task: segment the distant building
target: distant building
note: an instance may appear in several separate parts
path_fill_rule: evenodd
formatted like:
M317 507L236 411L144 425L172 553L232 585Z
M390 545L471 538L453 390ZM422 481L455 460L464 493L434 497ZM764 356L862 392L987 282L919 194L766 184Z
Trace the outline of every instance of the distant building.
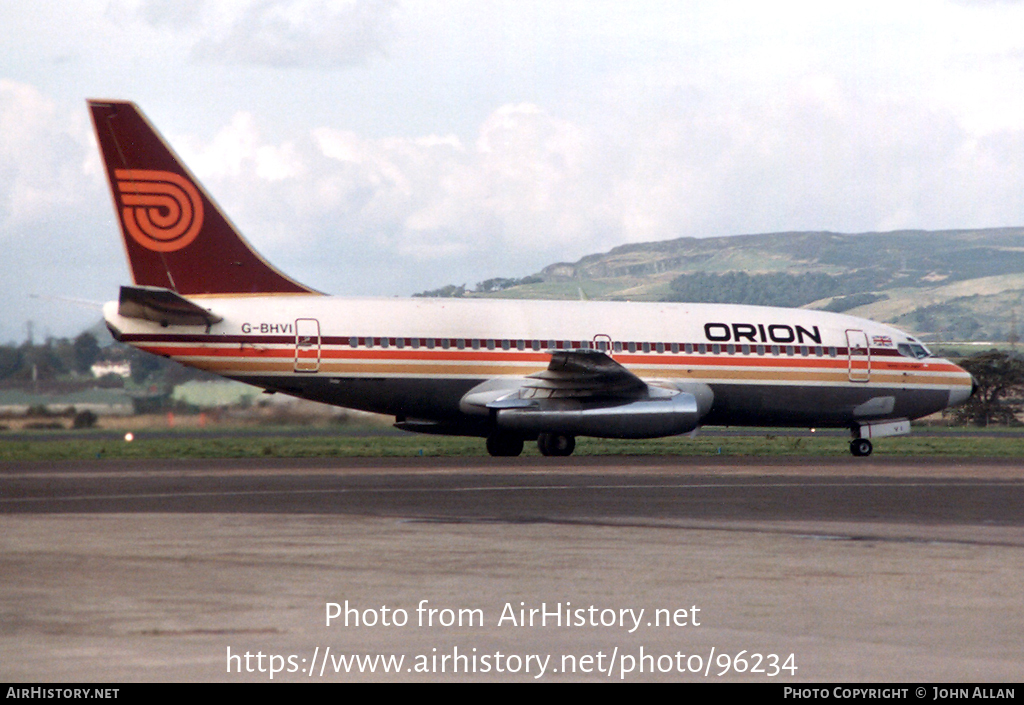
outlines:
M262 389L236 381L219 380L221 381L191 381L175 386L171 395L171 399L197 408L215 408L241 405L246 406L256 403L262 397Z
M99 378L112 374L125 378L131 377L131 367L128 361L113 362L113 361L98 362L91 366L91 371L94 377Z

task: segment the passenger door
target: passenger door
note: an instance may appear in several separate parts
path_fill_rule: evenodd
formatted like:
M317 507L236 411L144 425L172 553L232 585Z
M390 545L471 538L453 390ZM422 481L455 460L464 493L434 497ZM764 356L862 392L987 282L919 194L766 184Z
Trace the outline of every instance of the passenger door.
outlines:
M864 331L856 330L846 330L846 336L848 347L848 379L853 382L868 382L870 378L871 361L868 337Z
M296 319L295 324L295 332L296 330L294 372L311 373L319 372L321 349L321 341L319 323L317 319Z

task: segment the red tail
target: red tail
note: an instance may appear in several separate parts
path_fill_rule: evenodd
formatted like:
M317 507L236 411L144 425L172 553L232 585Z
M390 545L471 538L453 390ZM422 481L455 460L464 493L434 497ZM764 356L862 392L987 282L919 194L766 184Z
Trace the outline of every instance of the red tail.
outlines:
M89 105L111 189L134 282L138 285L162 287L186 295L218 294L317 293L283 274L269 264L249 245L136 106L132 102L90 100Z

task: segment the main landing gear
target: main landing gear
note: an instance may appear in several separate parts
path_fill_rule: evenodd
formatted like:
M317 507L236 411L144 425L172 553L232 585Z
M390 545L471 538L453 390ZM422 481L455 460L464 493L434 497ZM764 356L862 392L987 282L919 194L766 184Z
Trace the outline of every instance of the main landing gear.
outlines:
M856 438L850 442L850 450L853 455L859 457L864 457L868 456L872 453L873 447L870 440L863 438Z
M540 453L545 456L568 456L573 453L575 446L575 437L571 435L556 434L550 433L543 433L538 436L537 442Z
M496 431L487 438L486 445L489 455L497 457L514 457L521 455L524 445L524 440L522 436L504 431ZM545 456L568 456L572 454L575 448L575 437L567 434L541 433L538 437L537 442L540 453Z
M489 454L496 457L512 457L519 456L522 452L524 445L524 441L522 437L512 433L496 431L487 438L486 447Z

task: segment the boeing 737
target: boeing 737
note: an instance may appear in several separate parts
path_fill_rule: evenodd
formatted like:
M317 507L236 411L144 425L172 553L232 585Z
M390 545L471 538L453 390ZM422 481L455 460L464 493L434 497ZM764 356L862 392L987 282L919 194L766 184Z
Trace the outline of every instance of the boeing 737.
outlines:
M570 455L577 436L634 439L683 435L705 425L849 428L853 455L870 455L874 438L909 433L910 421L961 403L972 394L972 376L950 361L933 356L921 342L894 327L846 315L812 310L716 304L468 299L359 299L325 296L279 272L253 249L136 106L124 101L90 100L89 105L133 280L103 312L115 338L142 350L274 392L395 417L397 427L408 431L482 437L491 456L516 456L534 439L543 455Z

